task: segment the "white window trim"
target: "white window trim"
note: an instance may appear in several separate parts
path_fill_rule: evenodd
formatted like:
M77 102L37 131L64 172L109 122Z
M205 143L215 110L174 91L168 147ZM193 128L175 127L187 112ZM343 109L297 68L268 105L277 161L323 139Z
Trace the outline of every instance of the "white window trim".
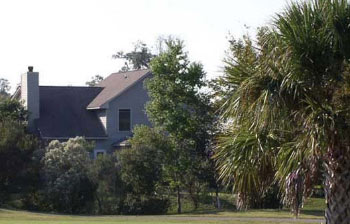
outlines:
M106 154L106 150L104 149L95 149L94 152L94 158L96 159L97 158L97 154L100 153Z
M118 132L120 132L127 133L132 132L133 124L132 116L132 112L131 108L117 108L118 117L117 120L118 120L117 127ZM130 110L130 130L128 131L123 131L119 129L120 125L119 124L120 121L119 120L120 114L119 116L120 110Z

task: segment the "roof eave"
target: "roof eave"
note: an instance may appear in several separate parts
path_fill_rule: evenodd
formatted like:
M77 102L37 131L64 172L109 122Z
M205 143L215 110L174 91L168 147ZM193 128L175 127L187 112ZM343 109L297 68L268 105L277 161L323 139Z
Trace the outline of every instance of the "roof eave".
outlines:
M100 107L88 107L85 109L90 110L94 110L103 109Z

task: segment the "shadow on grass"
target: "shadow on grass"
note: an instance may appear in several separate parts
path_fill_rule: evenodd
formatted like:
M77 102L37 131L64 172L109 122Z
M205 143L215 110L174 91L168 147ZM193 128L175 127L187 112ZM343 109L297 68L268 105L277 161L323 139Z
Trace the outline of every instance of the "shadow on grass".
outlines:
M302 209L301 214L307 215L310 215L324 217L324 211L322 210L311 210L307 209L309 210L303 210Z
M199 209L197 210L185 211L180 214L184 214L187 215L185 214L198 215L213 215L218 214L222 212L235 212L235 210L219 209Z
M219 209L215 208L215 204L214 197L209 195L202 195L200 198L199 208L195 209L193 203L190 198L187 194L183 194L182 207L182 213L180 214L191 215L203 215L207 214L210 215L214 215L223 212L233 212L237 211L232 199L232 198L227 197L225 198L221 197L220 200L221 205L221 209ZM176 199L177 198L173 197L171 199L172 205L169 210L167 214L170 215L176 215L177 213L177 204Z

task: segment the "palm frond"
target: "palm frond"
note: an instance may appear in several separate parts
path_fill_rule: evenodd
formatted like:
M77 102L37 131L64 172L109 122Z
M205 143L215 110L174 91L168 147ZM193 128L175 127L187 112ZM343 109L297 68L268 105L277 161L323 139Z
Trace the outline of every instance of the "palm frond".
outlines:
M213 157L216 162L219 173L219 179L227 186L232 188L233 192L238 193L245 196L246 200L250 200L248 196L256 195L258 199L270 185L273 179L275 163L274 149L272 146L274 139L270 136L259 136L253 133L247 131L243 132L241 130L235 134L234 132L218 138L218 144Z

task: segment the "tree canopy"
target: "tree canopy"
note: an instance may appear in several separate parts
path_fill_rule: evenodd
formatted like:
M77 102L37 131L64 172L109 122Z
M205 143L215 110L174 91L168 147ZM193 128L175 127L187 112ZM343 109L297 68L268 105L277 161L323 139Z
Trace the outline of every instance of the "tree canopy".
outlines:
M9 96L10 84L8 80L3 78L0 78L0 98L3 97Z
M171 187L177 191L178 197L178 212L181 212L180 192L182 188L187 188L193 197L193 203L197 206L195 197L193 188L195 182L201 181L199 177L201 173L201 164L208 159L207 148L209 141L209 132L212 121L212 115L209 100L205 95L200 92L200 88L205 86L204 78L205 74L203 67L200 63L191 63L188 58L187 54L184 50L184 46L181 40L169 38L165 41L166 49L151 61L151 68L153 77L146 81L146 85L150 98L150 100L146 107L147 113L154 126L168 134L174 145L165 154L165 159L167 162L165 165L166 175Z
M280 186L287 188L285 195L288 195L288 187L296 189L301 181L305 194L315 182L314 178L316 173L323 170L318 165L323 163L326 177L325 185L327 204L326 217L327 223L350 223L350 211L347 204L350 199L346 192L349 181L346 177L349 169L349 115L348 111L349 99L349 65L350 49L348 45L350 34L350 21L348 17L350 6L348 2L344 0L335 1L323 0L316 1L291 3L282 13L276 15L272 26L260 30L257 39L256 46L251 47L246 43L233 51L239 56L243 56L243 60L238 57L226 64L226 79L232 88L227 94L222 109L222 117L232 122L226 135L232 137L220 143L216 156L222 178L239 177L230 164L237 156L246 155L249 162L253 157L265 162L264 158L270 151L276 155L276 181L280 181ZM253 184L257 182L256 169L252 169L249 173L254 178L243 180L242 184ZM242 152L236 155L225 153L233 151L241 142L244 146ZM255 147L250 147L247 140L255 136ZM268 139L277 140L278 146L271 145ZM227 152L226 148L230 146L231 150ZM243 54L239 53L239 49L243 50ZM252 149L260 153L253 153Z
M35 137L27 133L26 128L26 121L27 113L19 101L8 98L0 99L0 197L0 203L7 198L9 191L16 192L18 187L23 190L24 186L15 186L15 183L20 183L25 186L23 175L22 174L26 172L31 159L32 153L37 147L37 142Z
M96 76L91 77L91 80L86 82L85 84L90 87L92 87L96 86L104 79L103 77L99 75L94 75Z
M151 51L147 46L146 44L141 41L137 41L134 45L134 49L132 51L125 53L122 51L120 51L113 55L112 57L116 59L121 59L125 60L124 66L120 69L120 71L125 72L131 70L148 69L150 66L150 62L153 57L155 57L155 55L151 53Z

